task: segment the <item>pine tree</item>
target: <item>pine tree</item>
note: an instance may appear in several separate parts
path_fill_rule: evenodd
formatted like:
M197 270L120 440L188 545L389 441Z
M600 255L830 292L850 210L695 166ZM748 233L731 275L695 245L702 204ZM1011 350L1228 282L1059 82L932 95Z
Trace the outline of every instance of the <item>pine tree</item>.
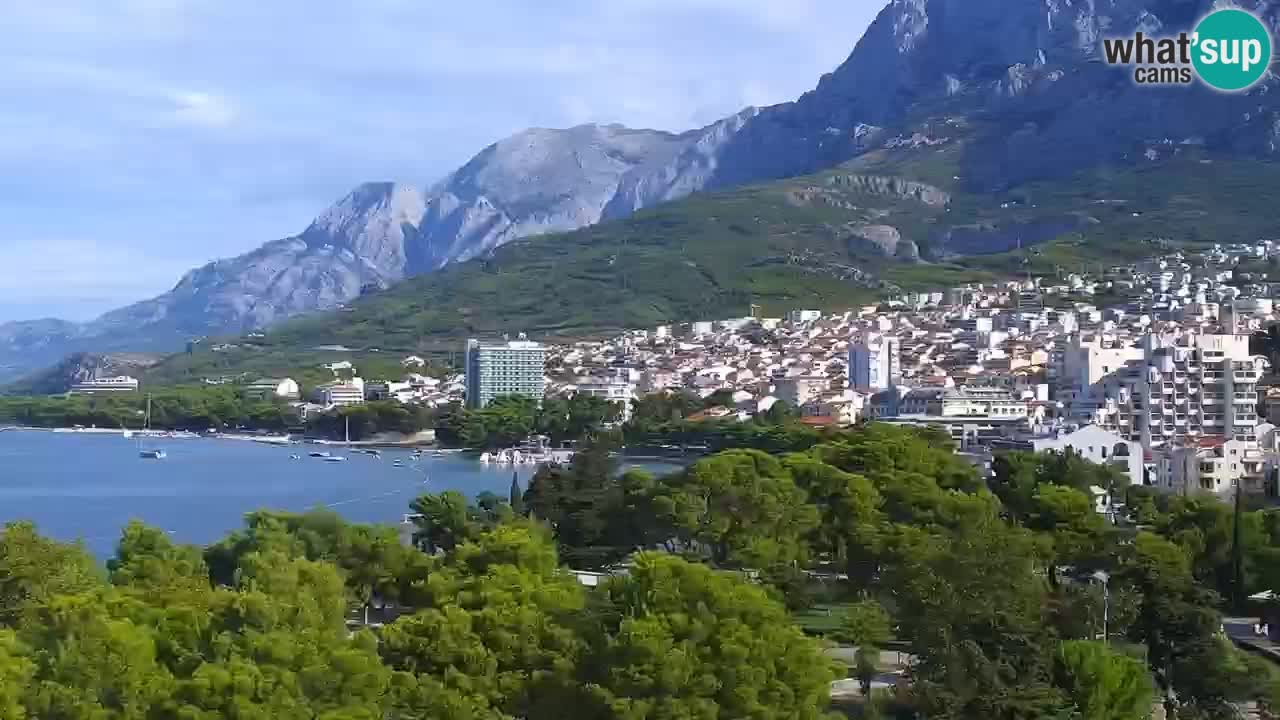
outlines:
M513 475L510 490L509 503L513 512L517 516L523 516L526 514L524 505L523 492L520 485L517 473L513 472Z

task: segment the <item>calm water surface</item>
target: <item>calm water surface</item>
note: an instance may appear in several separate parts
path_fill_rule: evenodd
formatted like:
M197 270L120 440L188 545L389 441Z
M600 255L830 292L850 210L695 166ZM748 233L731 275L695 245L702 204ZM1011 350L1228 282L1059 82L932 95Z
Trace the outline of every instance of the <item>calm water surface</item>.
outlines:
M408 451L384 450L382 460L336 448L301 445L278 447L244 441L204 439L147 441L147 447L162 447L169 456L163 460L140 460L135 442L116 435L0 431L0 524L18 519L34 521L42 533L63 540L81 539L97 557L110 557L122 526L134 518L170 532L178 542L208 544L241 526L244 514L259 509L299 511L325 506L357 522L398 522L416 495L453 489L472 496L487 490L506 498L514 469L480 465L474 458L456 454L413 461ZM305 455L314 449L328 449L348 457L346 463L327 463ZM640 466L660 473L674 469L671 465L625 462L623 467ZM536 468L523 466L515 470L525 488ZM396 458L403 459L403 468L393 465ZM290 459L291 454L304 455L302 460Z

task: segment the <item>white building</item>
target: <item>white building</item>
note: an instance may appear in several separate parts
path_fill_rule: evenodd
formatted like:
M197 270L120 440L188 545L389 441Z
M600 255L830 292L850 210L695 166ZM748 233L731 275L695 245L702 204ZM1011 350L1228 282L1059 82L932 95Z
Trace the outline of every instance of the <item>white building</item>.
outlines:
M1255 443L1259 398L1256 383L1268 365L1266 358L1250 356L1247 335L1196 334L1174 335L1147 334L1135 346L1074 341L1063 354L1057 399L1066 404L1070 416L1122 435L1150 449L1201 437L1221 437Z
M413 401L418 393L413 384L407 381L397 382L387 381L367 382L365 388L365 396L367 400L380 401L392 400L402 403L408 403Z
M347 382L334 382L319 387L316 391L317 400L321 404L328 407L362 405L365 401L365 395L363 383Z
M503 396L515 396L530 397L541 401L545 393L545 366L546 348L542 344L525 340L486 343L473 339L467 342L465 360L466 382L466 400L468 407L477 408L485 407L495 398Z
M89 395L105 393L128 392L136 392L139 388L139 380L130 376L114 376L116 377L95 378L76 383L70 389L70 394L77 395Z
M619 405L621 411L620 420L625 423L631 419L632 411L632 401L636 395L636 384L631 381L626 370L622 370L603 377L596 377L588 378L577 384L575 392L602 398Z
M243 393L247 398L265 400L277 399L290 400L298 400L301 396L301 390L299 384L291 378L262 378L246 386Z
M1230 498L1237 486L1242 485L1247 493L1258 493L1264 491L1265 454L1254 443L1220 437L1202 437L1192 443L1166 447L1154 454L1156 470L1153 480L1156 487L1167 492L1186 495L1206 493Z
M848 353L849 379L850 386L861 389L866 388L881 390L889 388L901 377L900 352L900 341L897 337L872 335L862 341L851 345Z
M1087 426L1070 433L1058 433L1051 436L1030 439L1033 452L1063 452L1069 449L1086 459L1097 464L1111 465L1125 473L1131 484L1143 485L1143 452L1141 444L1095 426Z
M792 310L787 313L786 319L789 324L797 325L816 321L822 318L822 312L815 310Z

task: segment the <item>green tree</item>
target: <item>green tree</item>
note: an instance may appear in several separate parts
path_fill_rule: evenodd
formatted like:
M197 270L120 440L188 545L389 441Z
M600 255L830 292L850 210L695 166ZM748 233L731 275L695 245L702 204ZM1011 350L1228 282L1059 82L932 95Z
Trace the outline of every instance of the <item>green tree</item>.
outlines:
M425 494L420 496L411 503L411 509L415 512L414 523L420 528L415 534L415 541L426 551L430 553L451 551L472 536L477 529L467 499L459 492L450 490L439 494Z
M600 619L590 630L589 653L579 665L579 682L591 696L576 716L591 720L609 718L739 718L813 720L824 717L834 668L817 643L805 637L788 619L785 610L762 589L733 576L667 555L639 554L629 574L609 581L595 611Z
M808 454L794 454L784 457L783 463L798 486L804 490L810 503L818 509L819 519L810 538L814 548L844 566L850 576L865 579L873 572L873 555L884 519L881 508L883 501L875 486L866 478L846 472L820 461Z
M102 580L101 573L91 556L79 545L66 545L41 537L33 525L27 521L7 524L0 533L0 627L19 627L27 615L60 595L71 595L89 591L99 586Z
M517 516L523 516L526 514L524 498L524 493L520 485L518 474L513 472L511 485L509 492L509 504L513 512Z
M658 516L668 522L690 551L705 551L717 565L762 568L797 563L807 559L808 549L804 539L818 524L818 513L792 478L785 466L776 459L759 451L736 450L722 453L698 462L684 472L666 479L654 502Z
M1046 622L1047 587L1039 542L1028 530L1009 526L993 513L939 534L904 528L898 531L887 578L897 603L897 618L918 659L910 674L921 711L929 718L1039 718L1060 716L1069 704L1051 684L1052 656L1056 642Z
M870 697L872 681L878 671L878 663L881 651L891 636L891 622L888 614L880 604L872 600L865 600L849 605L843 617L837 637L857 647L855 662L855 673L860 682L864 697Z
M457 697L448 713L475 712L474 717L560 717L579 692L572 678L583 645L576 627L585 605L585 592L573 577L560 571L554 546L544 530L519 521L483 531L448 555L443 566L429 577L422 609L411 618L403 619L384 629L382 651L386 663L398 672L414 676L399 683L404 694L394 702L406 715L424 717L426 713L450 706L440 697L440 691Z
M1102 643L1087 641L1066 641L1059 648L1054 669L1055 684L1062 689L1068 699L1074 704L1079 717L1094 720L1144 720L1150 716L1154 694L1154 686L1149 672L1141 661L1116 653Z
M0 629L0 720L20 720L28 716L23 702L35 672L35 664L28 655L28 650L19 642L15 633L6 629Z

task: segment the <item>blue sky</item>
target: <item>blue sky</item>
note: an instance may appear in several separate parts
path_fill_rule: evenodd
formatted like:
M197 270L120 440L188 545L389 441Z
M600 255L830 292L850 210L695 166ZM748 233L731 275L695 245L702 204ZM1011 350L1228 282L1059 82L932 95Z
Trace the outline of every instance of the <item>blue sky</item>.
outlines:
M7 4L0 36L0 321L52 316L78 320L168 290L186 269L298 232L325 207L362 180L396 180L425 184L439 178L488 144L526 127L608 122L678 131L704 125L743 107L792 100L843 61L883 2L874 0L469 0L44 0Z

